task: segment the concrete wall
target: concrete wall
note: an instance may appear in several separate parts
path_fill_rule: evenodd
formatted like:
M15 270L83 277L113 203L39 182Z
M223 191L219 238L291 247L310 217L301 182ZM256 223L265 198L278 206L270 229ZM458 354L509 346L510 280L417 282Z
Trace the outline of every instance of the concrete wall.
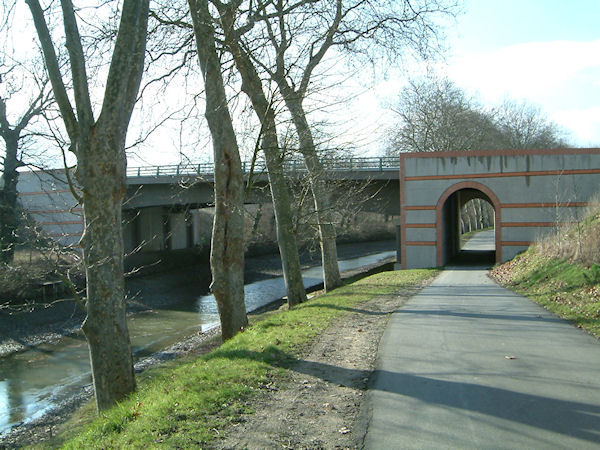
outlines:
M169 230L171 234L170 239L170 249L175 250L183 249L191 247L191 243L189 240L190 234L188 224L188 216L186 212L179 212L177 213L172 213L169 217L170 225ZM190 216L189 220L191 220Z
M78 243L81 237L83 229L83 215L82 210L70 191L63 169L48 173L42 172L20 172L18 184L19 199L23 208L42 228L46 234L62 245L74 245Z
M158 206L191 205L200 205L205 206L214 202L214 189L212 183L207 182L187 183L180 183L176 180L169 178L160 183L156 182L144 184L142 179L128 180L128 186L122 209L126 210Z
M434 266L444 264L447 259L444 255L444 224L442 219L444 203L462 189L475 189L496 208L496 257L498 262L507 260L528 247L531 242L553 229L559 222L568 222L581 218L588 201L598 192L600 185L600 149L560 149L540 151L520 150L477 152L445 152L426 154L405 154L401 156L401 167L400 180L402 219L402 267L407 268Z
M55 170L46 172L30 171L20 173L18 187L20 203L24 210L41 228L45 236L53 238L61 245L76 245L80 240L83 230L83 212L70 190L63 170ZM124 208L123 217L123 232L125 253L130 253L141 245L140 252L165 251L170 244L170 249L182 249L190 247L198 243L191 238L192 234L188 224L194 219L182 209L172 210L170 207L156 206L132 208Z
M141 251L157 251L164 250L166 246L165 225L165 215L162 207L153 207L149 208L143 208L138 211L137 224L137 239L136 245L142 244Z

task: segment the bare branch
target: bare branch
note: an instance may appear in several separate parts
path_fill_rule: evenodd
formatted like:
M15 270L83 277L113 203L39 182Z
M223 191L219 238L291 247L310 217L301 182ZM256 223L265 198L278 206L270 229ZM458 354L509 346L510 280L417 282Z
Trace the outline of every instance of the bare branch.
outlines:
M61 0L65 32L66 46L68 51L73 81L74 94L78 120L81 126L88 128L94 123L93 113L89 93L88 78L85 65L85 59L81 43L81 39L77 25L74 8L71 0Z
M49 77L53 88L54 96L58 105L68 133L71 139L75 140L78 134L78 122L66 91L60 70L57 57L43 12L38 0L25 0L30 9L41 45Z
M142 75L140 68L143 63L146 44L146 33L148 17L149 0L126 0L123 5L121 21L108 76L101 116L113 119L113 125L121 127L121 129L126 130L134 107Z

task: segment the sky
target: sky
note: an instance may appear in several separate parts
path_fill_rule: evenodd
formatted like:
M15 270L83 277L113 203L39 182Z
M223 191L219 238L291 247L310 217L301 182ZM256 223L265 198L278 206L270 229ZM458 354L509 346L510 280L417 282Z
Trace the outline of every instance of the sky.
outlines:
M567 132L567 138L571 145L582 147L600 146L600 25L600 0L462 0L463 13L447 24L445 45L449 48L443 62L435 65L440 74L448 77L485 106L498 106L504 99L524 100L540 108L543 114ZM339 126L339 143L350 141L357 145L357 156L378 156L384 153L386 137L395 118L389 109L390 103L406 82L407 77L423 71L423 65L408 64L401 70L392 70L373 87L359 76L353 89L347 92L362 92L356 96L353 107L342 105L328 109L326 121ZM177 162L177 154L146 152L145 161L153 163ZM174 148L172 144L152 146ZM203 145L209 148L209 140Z
M449 50L447 65L440 69L459 86L476 95L483 104L497 104L507 97L517 100L526 100L538 106L549 119L570 132L569 137L573 145L582 147L600 146L600 28L598 24L600 17L600 0L464 0L464 14L458 17L456 26L447 30Z
M600 147L600 0L462 0L462 14L447 24L445 43L448 49L444 59L435 66L440 75L448 77L485 106L498 106L504 99L524 100L538 107L549 119L567 131L567 138L571 145L582 147ZM423 70L423 65L408 64L401 70L392 70L373 84L363 81L371 75L357 76L354 87L332 96L347 97L346 91L355 96L353 105L341 104L328 110L327 121L333 123L339 131L341 141L352 141L358 145L360 156L377 156L383 154L386 135L395 118L388 108L410 75ZM176 130L163 130L150 140L147 147L139 151L143 158L137 158L134 151L130 156L130 165L171 164L182 161L180 139L182 134ZM191 159L210 158L211 150L208 136L200 142L196 136L190 135L188 140L192 141ZM136 140L136 129L132 123L128 141Z

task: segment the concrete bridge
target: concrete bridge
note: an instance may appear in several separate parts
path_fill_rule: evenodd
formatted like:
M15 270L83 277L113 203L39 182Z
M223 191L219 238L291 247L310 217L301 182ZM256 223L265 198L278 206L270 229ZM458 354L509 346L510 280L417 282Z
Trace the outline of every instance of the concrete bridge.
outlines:
M585 149L520 150L444 152L403 154L400 158L401 239L401 267L408 268L443 266L460 251L459 234L459 211L469 199L482 198L493 206L495 213L495 261L500 262L508 260L529 246L535 239L562 224L579 220L583 217L586 208L600 189L600 148Z
M137 167L128 167L127 172L127 192L123 205L125 249L128 253L144 242L144 250L152 251L189 248L196 244L206 222L200 219L201 210L214 204L213 164L190 164ZM71 193L63 170L24 172L20 174L18 187L20 199L24 209L43 229L47 235L67 246L79 242L83 229L82 210ZM391 216L399 216L399 162L397 158L349 158L326 160L324 177L327 182L347 188L351 185L364 186L366 200L362 209ZM271 203L266 170L263 162L258 161L253 165L247 162L242 165L246 180L251 180L252 187L248 192L247 204ZM289 177L301 179L307 173L303 161L289 160L283 164Z
M500 262L510 259L536 239L561 224L581 219L591 199L600 187L600 149L578 149L477 151L402 154L400 158L350 158L325 161L325 179L350 185L364 182L370 195L364 206L366 210L400 217L399 251L402 268L443 266L460 251L459 210L471 199L480 198L490 203L495 211L495 261ZM214 200L212 164L187 164L181 165L128 168L128 190L124 205L124 235L127 252L144 242L147 250L180 249L193 246L202 226L199 216L200 208L211 206ZM66 245L79 241L83 227L81 208L77 205L64 180L64 170L46 172L27 172L21 174L19 184L20 198L25 210L43 227L47 234ZM247 181L252 176L252 188L247 203L264 203L270 201L266 171L260 162L253 167L248 163L243 165ZM306 174L303 162L292 160L284 164L289 177L300 177Z

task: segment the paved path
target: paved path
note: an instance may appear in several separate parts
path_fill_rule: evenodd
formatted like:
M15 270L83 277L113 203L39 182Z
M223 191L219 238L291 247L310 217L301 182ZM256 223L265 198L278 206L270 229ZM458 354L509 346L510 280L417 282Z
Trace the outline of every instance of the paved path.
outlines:
M530 301L498 286L488 278L485 270L460 268L443 272L434 283L417 295L392 316L381 343L377 374L369 392L370 419L365 445L368 449L408 448L600 448L600 342L580 330L550 314Z
M463 250L472 251L494 251L495 247L495 232L493 229L475 233L463 246Z

